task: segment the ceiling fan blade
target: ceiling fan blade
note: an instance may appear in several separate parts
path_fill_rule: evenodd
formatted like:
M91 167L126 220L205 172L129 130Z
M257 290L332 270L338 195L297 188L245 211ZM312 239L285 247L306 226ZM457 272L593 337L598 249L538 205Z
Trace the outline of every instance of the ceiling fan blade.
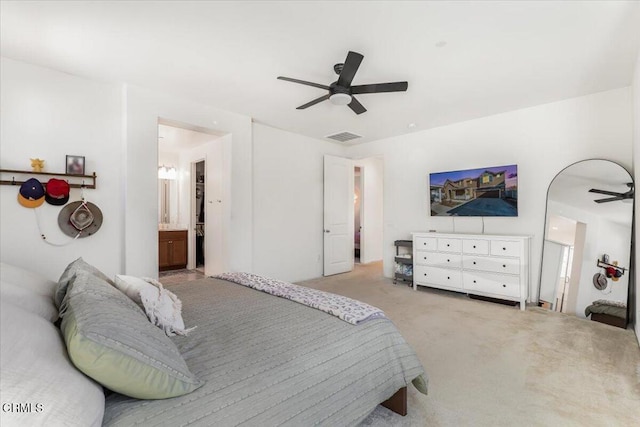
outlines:
M311 82L280 76L276 78L278 79L287 81L301 84L311 86L322 89L329 90L329 86L319 84Z
M305 109L318 103L326 100L329 99L330 95L328 94L323 96L322 96L307 103L296 108L297 109L302 110L300 109Z
M341 72L337 81L337 85L343 87L349 87L363 59L363 55L355 52L349 51Z
M614 196L621 196L625 193L614 192L596 189L590 189L589 192L607 195Z
M357 114L361 114L367 111L365 107L354 97L353 96L351 102L347 105Z
M603 203L615 201L624 200L625 198L626 197L618 196L616 197L606 198L604 199L594 200L594 202L599 203Z
M351 87L351 93L354 94L377 93L388 92L395 92L406 91L408 87L408 82L404 82L382 83L376 84L360 85Z

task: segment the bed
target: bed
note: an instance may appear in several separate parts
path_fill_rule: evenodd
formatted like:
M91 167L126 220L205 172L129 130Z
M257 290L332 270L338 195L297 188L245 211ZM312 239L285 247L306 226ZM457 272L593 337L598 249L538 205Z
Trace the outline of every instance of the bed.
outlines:
M426 374L415 354L388 318L377 318L354 325L321 311L224 280L208 278L174 285L170 288L182 301L182 315L187 326L198 326L187 335L171 337L191 372L205 384L188 394L167 399L138 399L107 391L101 423L106 426L161 425L223 426L306 425L350 426L360 424L381 402L396 403L396 410L406 408L406 387L411 383L426 395Z

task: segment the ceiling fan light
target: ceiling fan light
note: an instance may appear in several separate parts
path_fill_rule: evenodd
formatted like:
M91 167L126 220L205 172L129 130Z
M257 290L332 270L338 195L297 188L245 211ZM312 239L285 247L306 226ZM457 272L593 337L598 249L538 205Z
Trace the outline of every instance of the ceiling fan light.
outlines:
M351 101L352 99L351 95L344 93L336 93L332 95L331 95L329 99L334 105L347 105L352 102Z

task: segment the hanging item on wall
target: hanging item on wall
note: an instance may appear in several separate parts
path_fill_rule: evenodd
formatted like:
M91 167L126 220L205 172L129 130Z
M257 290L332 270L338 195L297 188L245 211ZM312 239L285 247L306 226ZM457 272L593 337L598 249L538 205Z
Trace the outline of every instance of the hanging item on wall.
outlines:
M40 206L44 203L45 199L45 191L43 186L38 180L34 178L30 178L22 184L19 190L18 195L18 202L23 206L27 208L36 208Z
M596 273L593 277L593 283L595 288L599 290L604 290L607 286L607 278L604 274L600 273Z
M81 238L89 236L96 233L102 225L103 217L101 210L94 204L83 200L70 203L61 210L58 216L58 224L63 233L75 238L77 237Z
M46 202L52 205L57 206L61 206L66 204L69 200L70 190L70 186L66 181L54 178L51 178L46 185L46 191L45 198Z

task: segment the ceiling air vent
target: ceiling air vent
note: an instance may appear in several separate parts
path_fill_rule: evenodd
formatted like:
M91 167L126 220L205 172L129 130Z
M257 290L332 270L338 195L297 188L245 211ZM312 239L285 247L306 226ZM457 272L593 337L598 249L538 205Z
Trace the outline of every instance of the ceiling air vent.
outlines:
M326 138L334 140L340 142L347 142L355 139L362 138L362 135L358 135L347 131L343 131L338 133L326 136Z

